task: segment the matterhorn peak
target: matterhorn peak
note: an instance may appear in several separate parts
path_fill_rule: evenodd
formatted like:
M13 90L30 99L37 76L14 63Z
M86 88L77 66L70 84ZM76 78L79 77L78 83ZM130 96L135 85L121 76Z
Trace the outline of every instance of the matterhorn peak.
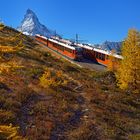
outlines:
M41 24L36 14L31 9L27 9L26 13L22 22L21 23L21 24L17 29L27 35L35 36L33 35L38 34L49 37L54 35L56 33L53 31L48 29L45 25Z
M35 13L30 9L28 8L26 12L26 13L30 14L31 13Z
M36 15L31 9L27 9L26 13L24 17L24 21L26 18L31 18L39 20L38 19Z

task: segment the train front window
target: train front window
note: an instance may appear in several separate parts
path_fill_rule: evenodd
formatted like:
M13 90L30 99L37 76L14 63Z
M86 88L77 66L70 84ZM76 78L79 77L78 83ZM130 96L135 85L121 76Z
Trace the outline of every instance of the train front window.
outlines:
M80 53L84 50L81 48L76 48L76 54L82 54Z

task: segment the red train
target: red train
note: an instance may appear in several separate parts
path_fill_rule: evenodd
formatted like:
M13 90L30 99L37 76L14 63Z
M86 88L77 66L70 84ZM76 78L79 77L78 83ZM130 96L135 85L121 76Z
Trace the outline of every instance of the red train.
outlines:
M81 44L77 44L73 45L69 43L65 43L58 39L58 40L45 37L40 35L36 35L35 38L38 42L40 42L44 44L51 49L52 49L57 52L71 59L76 60L80 60L85 57L86 58L87 58L97 63L99 63L106 66L108 65L110 61L109 56L112 55L111 52L95 48L91 46ZM114 58L118 60L122 59L122 56L117 54L113 54Z
M74 46L73 44L73 46L69 44L63 43L54 39L48 38L40 35L36 35L35 38L37 41L42 43L51 49L67 57L68 58L75 60L80 60L82 57L82 48L77 46Z
M109 58L111 58L108 56L113 55L114 58L118 60L122 59L122 56L115 53L113 54L109 51L107 51L96 48L86 45L79 44L78 46L82 47L83 49L83 57L87 57L86 58L91 60L97 63L99 63L106 66L109 64L110 60Z

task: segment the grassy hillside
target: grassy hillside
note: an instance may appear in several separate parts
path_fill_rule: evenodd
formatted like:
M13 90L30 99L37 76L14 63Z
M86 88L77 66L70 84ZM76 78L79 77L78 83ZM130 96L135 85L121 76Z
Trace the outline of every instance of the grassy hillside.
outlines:
M9 48L14 47L17 45L15 40L22 40L24 47L19 51L9 54L4 54L5 59L5 63L14 63L19 67L7 71L3 71L0 75L0 139L6 139L11 133L4 133L5 128L2 132L3 125L9 131L7 128L11 123L14 128L20 127L16 129L17 137L33 140L61 139L76 140L85 140L96 139L94 140L123 139L136 140L140 139L140 95L131 93L130 91L121 91L116 85L114 75L108 72L102 72L92 71L88 69L80 68L60 58L56 58L49 53L48 53L46 49L36 44L34 40L8 27L0 28L0 46L8 46Z

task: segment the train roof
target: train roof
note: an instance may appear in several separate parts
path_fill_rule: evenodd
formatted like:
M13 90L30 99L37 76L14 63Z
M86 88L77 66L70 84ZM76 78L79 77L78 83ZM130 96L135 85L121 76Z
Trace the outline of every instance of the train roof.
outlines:
M75 46L71 46L71 45L63 43L57 40L48 38L40 35L38 34L35 35L38 36L47 40L48 39L50 41L65 47L73 50L77 50L75 49L80 47Z
M75 50L77 49L73 46L63 43L53 39L47 39L50 40L52 42L53 42L60 45L73 50Z

